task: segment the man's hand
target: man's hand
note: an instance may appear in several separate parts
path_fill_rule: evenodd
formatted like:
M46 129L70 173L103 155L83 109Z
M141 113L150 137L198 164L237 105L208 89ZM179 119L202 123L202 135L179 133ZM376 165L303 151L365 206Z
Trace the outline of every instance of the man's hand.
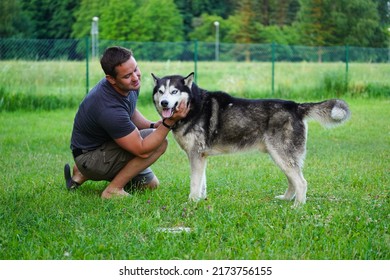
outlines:
M190 110L189 106L187 106L187 102L183 100L180 103L177 107L174 113L168 120L171 120L175 122L186 117Z
M162 120L158 120L158 121L154 123L154 127L152 128L156 128L155 129L159 127L162 123Z

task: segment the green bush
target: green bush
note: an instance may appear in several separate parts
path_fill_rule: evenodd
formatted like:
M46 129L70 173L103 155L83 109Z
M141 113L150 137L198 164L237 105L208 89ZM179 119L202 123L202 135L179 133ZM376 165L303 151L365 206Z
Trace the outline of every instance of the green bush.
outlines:
M348 92L348 78L346 78L345 74L338 72L328 72L327 74L326 72L320 85L320 89L324 92L336 97L340 97L344 95Z

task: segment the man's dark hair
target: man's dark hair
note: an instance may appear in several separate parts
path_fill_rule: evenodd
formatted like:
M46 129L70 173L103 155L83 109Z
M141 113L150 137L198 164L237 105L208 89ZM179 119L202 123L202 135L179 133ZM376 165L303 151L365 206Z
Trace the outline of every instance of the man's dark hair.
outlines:
M122 47L116 46L112 47L110 47L105 50L100 61L101 66L103 70L106 75L109 75L115 78L117 74L116 71L115 67L129 60L133 55L132 51L128 49Z

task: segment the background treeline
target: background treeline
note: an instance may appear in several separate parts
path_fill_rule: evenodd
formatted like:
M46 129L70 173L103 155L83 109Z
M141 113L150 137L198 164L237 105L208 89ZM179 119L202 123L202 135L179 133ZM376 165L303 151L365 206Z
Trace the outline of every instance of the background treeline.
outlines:
M223 0L27 0L12 0L8 1L0 1L0 38L70 39L68 38L82 38L90 35L92 17L99 17L99 39L147 42L175 42L195 40L207 42L214 42L216 33L215 21L219 22L219 34L221 43L268 43L273 42L281 44L316 46L332 46L345 45L367 47L387 47L389 42L390 12L390 1L385 0Z

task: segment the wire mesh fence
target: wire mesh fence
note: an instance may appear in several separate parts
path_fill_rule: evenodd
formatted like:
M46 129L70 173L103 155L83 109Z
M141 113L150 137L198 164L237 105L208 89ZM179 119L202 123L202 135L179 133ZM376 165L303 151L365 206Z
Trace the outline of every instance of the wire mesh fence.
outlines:
M36 62L43 63L60 61L62 65L66 63L78 62L78 66L86 70L78 70L78 75L65 78L50 72L51 77L46 78L38 77L39 81L29 80L29 88L19 90L31 92L32 84L39 92L43 87L52 88L52 92L68 92L72 94L80 91L80 84L84 83L85 94L96 81L93 75L101 77L103 73L98 65L98 58L108 46L118 45L132 49L138 62L142 61L142 68L151 71L158 71L159 64L171 62L174 66L175 74L187 74L191 71L195 71L195 78L201 80L201 85L210 86L212 90L224 90L245 97L256 97L265 92L262 96L285 97L293 97L290 92L311 89L318 89L320 82L325 91L331 91L331 95L340 95L347 90L359 95L367 90L376 91L382 96L390 96L390 48L365 48L346 46L322 47L314 47L290 45L270 44L236 44L201 42L196 41L186 42L137 42L106 40L94 40L93 47L90 38L78 39L0 39L0 65L6 65L2 70L3 76L10 62ZM11 81L0 80L0 92L11 92L13 85ZM240 77L236 77L238 71L244 72ZM52 72L58 71L51 66ZM185 70L179 67L186 65ZM56 86L61 82L60 89ZM69 82L69 78L76 81ZM221 82L216 80L220 78Z
M138 60L155 61L164 61L169 60L176 61L213 61L217 58L220 61L261 61L266 62L277 61L300 62L304 61L309 62L355 62L386 63L390 62L390 48L366 48L345 46L323 47L314 47L290 45L270 44L240 44L218 43L218 49L214 43L192 41L190 42L137 42L106 40L99 40L96 55L101 54L107 46L120 45L132 49L137 55ZM83 39L0 39L0 60L84 60L91 55L92 46L89 38Z

